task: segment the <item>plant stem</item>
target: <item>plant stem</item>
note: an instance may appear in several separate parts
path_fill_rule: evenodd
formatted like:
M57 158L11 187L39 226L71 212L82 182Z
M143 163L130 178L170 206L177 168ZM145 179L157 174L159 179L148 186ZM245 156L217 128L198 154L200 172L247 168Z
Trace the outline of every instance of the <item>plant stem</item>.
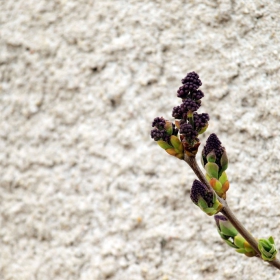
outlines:
M217 194L218 201L219 200L221 204L222 202L223 208L221 211L222 214L227 217L227 218L232 224L236 229L245 239L257 253L258 257L262 256L258 248L258 244L254 237L249 233L246 229L236 217L231 210L224 199L220 198ZM185 154L184 160L185 160L192 169L200 181L204 184L210 189L213 190L213 189L208 182L206 178L198 165L195 157L190 157ZM274 266L280 270L280 261L277 259L274 260L269 262L268 263Z

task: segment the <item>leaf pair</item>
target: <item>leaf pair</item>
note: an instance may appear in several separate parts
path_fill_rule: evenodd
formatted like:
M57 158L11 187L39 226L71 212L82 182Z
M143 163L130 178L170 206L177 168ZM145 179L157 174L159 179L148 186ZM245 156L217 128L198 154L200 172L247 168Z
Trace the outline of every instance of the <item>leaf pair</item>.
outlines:
M229 188L229 182L227 176L225 172L223 172L221 176L217 179L208 175L208 172L206 175L207 180L213 189L214 189L218 196L224 198L222 199L226 199L226 193Z
M271 261L275 259L276 258L277 250L274 241L273 237L272 236L267 239L260 239L258 243L258 249L260 250L262 257L265 261Z
M181 160L184 159L184 149L182 144L178 137L174 135L171 135L170 138L170 144L169 144L166 142L161 140L157 141L158 145L162 148L169 154L176 157Z
M236 229L225 216L221 215L215 215L215 219L218 230L218 232L223 240L227 243L230 247L235 248L238 253L244 254L249 257L252 257L256 255L256 253L248 242L240 235Z

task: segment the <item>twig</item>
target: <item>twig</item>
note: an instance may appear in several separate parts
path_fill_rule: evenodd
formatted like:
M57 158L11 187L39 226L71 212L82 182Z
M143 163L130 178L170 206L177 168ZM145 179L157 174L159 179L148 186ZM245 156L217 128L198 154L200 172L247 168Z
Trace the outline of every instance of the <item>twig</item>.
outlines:
M245 239L257 253L257 257L258 257L262 256L258 248L258 244L254 237L250 234L233 213L225 200L217 196L220 202L223 206L223 208L221 211L222 214L227 217L227 218L232 224L236 229ZM200 181L204 184L210 189L213 190L213 189L208 182L203 173L198 165L195 157L193 156L190 157L185 154L184 159L192 169ZM277 258L275 260L268 262L270 264L280 270L280 262Z

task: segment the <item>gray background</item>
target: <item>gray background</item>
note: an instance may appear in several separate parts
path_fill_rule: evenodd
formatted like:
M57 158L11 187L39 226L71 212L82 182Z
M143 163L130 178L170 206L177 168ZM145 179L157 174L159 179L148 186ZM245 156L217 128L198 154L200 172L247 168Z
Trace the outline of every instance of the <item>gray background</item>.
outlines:
M189 198L190 187L195 177L185 163L169 156L150 139L151 122L156 115L171 119L171 109L181 101L175 96L181 80L189 71L196 71L202 79L205 96L200 112L207 112L210 116L210 125L202 140L203 144L210 133L216 133L226 148L230 159L228 174L231 184L228 194L228 203L247 228L257 237L274 237L280 247L279 207L280 169L279 105L280 101L280 49L280 2L275 0L233 1L226 0L174 1L140 1L6 0L0 2L0 166L0 208L1 212L0 243L0 279L97 279L126 280L217 279L278 279L279 272L257 259L240 255L221 241L212 218L207 216L194 205Z

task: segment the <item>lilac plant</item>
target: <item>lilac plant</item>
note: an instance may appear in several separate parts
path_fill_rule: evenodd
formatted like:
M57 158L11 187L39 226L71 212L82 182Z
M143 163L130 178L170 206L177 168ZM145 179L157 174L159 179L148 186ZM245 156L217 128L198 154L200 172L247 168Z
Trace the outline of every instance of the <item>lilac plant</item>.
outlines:
M205 175L201 170L197 164L196 157L200 144L199 135L205 132L208 127L208 123L210 119L208 113L198 113L204 93L199 88L202 83L197 73L189 72L186 77L182 79L182 83L177 92L177 97L181 98L181 103L173 108L172 115L175 119L174 122L167 120L162 117L155 118L152 124L151 136L158 144L162 148L169 154L187 163L197 176L199 180L195 180L191 188L190 198L200 209L210 216L214 215L215 220L219 235L230 247L234 248L237 252L249 257L257 257L261 258L280 270L280 262L276 257L277 251L276 246L272 237L265 239L257 239L252 236L235 216L229 207L226 201L226 194L229 189L229 183L226 171L228 167L228 159L226 151L217 135L213 133L207 139L201 155L201 163L205 170Z

